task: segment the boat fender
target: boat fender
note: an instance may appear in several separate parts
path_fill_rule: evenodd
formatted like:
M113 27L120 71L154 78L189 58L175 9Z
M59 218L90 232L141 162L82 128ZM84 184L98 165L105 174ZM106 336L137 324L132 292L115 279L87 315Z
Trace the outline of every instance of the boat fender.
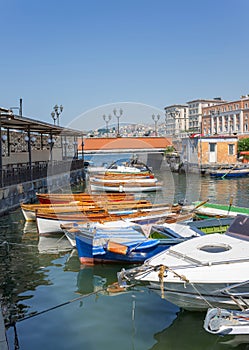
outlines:
M109 241L107 246L107 250L114 253L124 255L126 255L128 251L128 247L119 243L114 242L110 241Z

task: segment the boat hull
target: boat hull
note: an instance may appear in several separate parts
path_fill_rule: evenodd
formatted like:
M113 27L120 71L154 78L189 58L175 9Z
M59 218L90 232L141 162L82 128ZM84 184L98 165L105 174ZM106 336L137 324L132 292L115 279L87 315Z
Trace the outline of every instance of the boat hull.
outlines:
M93 254L93 250L92 239L88 237L76 236L75 238L79 259L81 264L111 263L143 263L145 260L162 251L169 248L169 245L167 244L160 243L150 248L129 250L125 253L122 248L118 248L114 251L111 251L106 248L98 254Z
M90 183L91 191L96 192L112 192L125 193L130 192L128 193L145 192L153 192L162 190L162 186L160 185L140 186L139 185L133 186L129 186L125 184L124 185L118 184L115 186L111 186L100 184L94 183Z
M149 289L154 291L154 292L162 297L166 300L174 304L183 309L190 311L205 311L211 306L213 307L226 308L238 310L239 309L238 305L227 295L219 294L214 293L218 290L221 290L228 287L230 284L221 283L213 284L212 286L209 284L195 284L192 288L186 287L187 283L180 286L176 286L169 283L164 285L163 292L162 291L160 283L149 283ZM244 301L249 302L249 297Z
M204 322L204 329L208 332L213 334L224 335L232 335L249 334L249 313L248 309L243 311L237 311L218 308L209 308L206 315Z

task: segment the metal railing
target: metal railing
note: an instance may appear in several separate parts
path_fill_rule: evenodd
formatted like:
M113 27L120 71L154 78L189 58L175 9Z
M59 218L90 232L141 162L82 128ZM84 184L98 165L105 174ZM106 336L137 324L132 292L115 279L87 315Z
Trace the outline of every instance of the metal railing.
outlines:
M34 180L38 180L46 177L52 175L62 174L66 172L82 169L83 170L84 168L82 160L74 159L76 160L64 161L54 161L53 163L49 162L38 162L30 166L29 163L15 164L11 164L11 166L6 167L0 170L0 188L25 182Z

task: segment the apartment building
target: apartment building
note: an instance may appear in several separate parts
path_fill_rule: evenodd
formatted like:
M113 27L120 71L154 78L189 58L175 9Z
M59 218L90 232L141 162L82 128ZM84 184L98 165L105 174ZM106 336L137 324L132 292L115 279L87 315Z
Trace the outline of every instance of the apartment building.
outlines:
M184 104L175 104L173 105L167 106L164 108L165 112L165 123L166 135L178 135L182 132L186 132L189 128L188 115L188 105Z
M217 104L214 106L207 106L203 108L202 123L202 133L204 136L213 135L236 135L249 134L248 124L249 110L249 95L244 95L238 100Z
M218 104L222 104L226 102L219 97L212 99L198 99L191 101L187 102L188 108L189 129L189 131L194 133L196 132L200 132L202 127L202 122L203 110L204 108L216 106Z
M202 124L203 108L208 107L212 107L226 102L219 97L212 99L198 99L190 101L185 104L176 104L164 107L165 113L165 119L166 135L172 135L179 136L183 137L185 132L194 133L200 133L201 131Z

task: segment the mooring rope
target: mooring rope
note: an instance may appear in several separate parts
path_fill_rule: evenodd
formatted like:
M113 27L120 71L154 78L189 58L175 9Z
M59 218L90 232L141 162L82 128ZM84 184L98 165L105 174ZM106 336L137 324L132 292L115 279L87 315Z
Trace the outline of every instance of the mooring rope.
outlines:
M66 305L70 304L79 300L87 298L91 296L96 295L101 292L105 292L114 293L122 292L126 290L124 287L119 287L116 281L112 284L106 287L80 296L62 303L49 308L36 313L28 314L28 315L21 318L17 319L13 322L11 322L5 326L13 326L15 323L23 321L40 315L56 309Z
M156 267L159 268L158 277L159 277L161 294L161 298L163 299L165 298L164 289L164 282L163 280L165 271L169 271L172 272L172 273L183 281L190 284L196 292L207 304L211 309L213 306L200 292L193 282L190 282L185 276L178 273L171 268L167 266L163 265L160 265Z

